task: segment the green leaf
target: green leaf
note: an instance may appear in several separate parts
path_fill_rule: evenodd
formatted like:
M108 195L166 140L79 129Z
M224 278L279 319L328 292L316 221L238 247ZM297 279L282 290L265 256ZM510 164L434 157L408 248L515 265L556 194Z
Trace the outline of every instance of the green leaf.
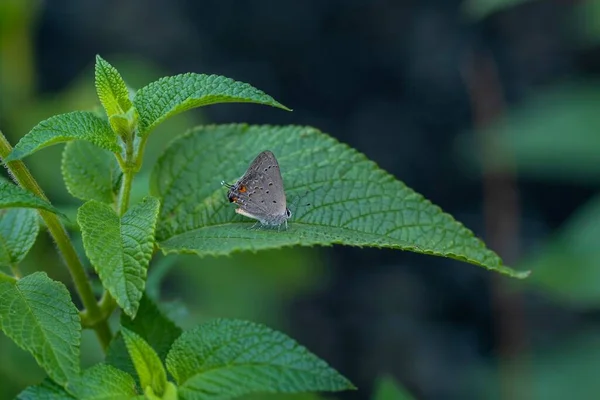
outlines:
M579 208L569 220L548 241L522 260L521 265L530 268L535 272L527 283L544 292L545 297L549 297L572 306L595 309L600 305L600 269L597 264L600 257L600 248L597 241L600 236L600 196L596 196L583 206Z
M194 253L200 255L226 255L238 250L258 250L295 245L324 245L339 244L393 248L458 259L515 277L526 277L528 272L517 272L503 265L501 259L461 224L356 151L313 128L292 126L283 127L234 125L196 128L173 142L157 163L151 178L151 191L163 199L156 239L164 253ZM255 221L235 214L219 181L233 181L242 175L254 157L266 148L272 150L279 160L289 205L294 215L286 232L269 229L249 229Z
M37 212L31 209L22 209L16 208L14 209L4 210L0 209L0 266L7 266L16 265L22 261L35 242L39 230L39 226Z
M48 202L42 199L31 192L19 186L6 182L0 181L0 208L33 208L45 210L64 217L64 215Z
M511 8L518 5L533 0L465 0L462 5L464 11L468 17L474 20L481 20L488 16L503 10Z
M139 114L139 131L141 136L145 136L154 128L166 119L189 109L219 103L235 102L242 103L257 103L289 110L270 96L246 83L239 82L222 76L187 73L170 77L164 77L138 90L134 99L134 104Z
M124 314L121 315L121 325L131 331L137 334L151 346L156 352L163 363L173 342L181 335L182 331L175 323L165 317L154 302L145 295L141 299L136 317L133 319ZM135 369L127 352L123 339L120 334L110 344L107 354L107 363L129 373L135 373Z
M229 399L246 394L258 392L278 392L337 391L353 389L353 385L345 378L313 354L282 333L274 331L263 325L246 321L218 319L201 325L190 331L184 332L180 338L176 340L167 358L167 367L179 385L179 393L182 399Z
M109 118L114 115L119 114L124 114L132 107L132 103L129 97L129 90L118 70L97 54L95 68L95 83L98 96Z
M69 383L67 387L70 393L73 393L77 399L86 400L99 400L103 399L108 400L129 399L137 395L135 382L132 376L110 365L104 364L98 364L84 371L80 377Z
M154 244L154 236L160 203L156 198L148 197L132 207L120 218L109 205L93 200L86 202L78 211L77 221L81 228L84 248L92 264L99 275L103 285L107 289L127 315L134 317L137 311L144 289L146 275Z
M53 380L62 385L79 374L79 350L81 334L81 328L78 310L72 302L68 291L62 283L52 280L43 272L36 272L19 280L15 284L0 282L0 328L20 347L30 352L39 364Z
M125 328L121 328L121 332L123 337L128 351L132 360L138 375L142 389L146 390L149 386L155 394L161 397L164 392L166 387L166 372L162 363L159 357L146 341L144 341L141 337Z
M41 149L54 144L76 140L85 140L94 144L99 147L116 153L120 151L116 135L112 130L107 121L97 116L92 112L85 112L78 111L54 116L41 122L20 140L6 159L7 162L23 158Z
M113 203L116 195L113 189L115 180L119 177L120 171L114 154L85 141L75 141L67 144L64 149L62 161L62 175L69 193L75 197L84 200L95 200L109 204Z
M28 387L15 398L18 400L73 400L76 399L69 394L59 385L49 379L45 379L41 384Z
M569 183L597 184L600 180L600 164L597 159L600 148L600 115L597 110L600 106L600 81L569 82L561 84L535 94L507 112L504 116L487 127L478 136L494 138L495 151L485 154L483 158L476 159L481 152L474 149L476 145L472 135L465 136L459 140L463 156L473 165L481 166L485 162L487 168L493 171L503 171L516 169L521 177L543 180L552 182L561 181ZM498 157L497 154L507 154L509 157Z
M378 380L374 396L371 398L374 400L412 400L415 398L407 392L408 391L400 386L391 376L384 376Z

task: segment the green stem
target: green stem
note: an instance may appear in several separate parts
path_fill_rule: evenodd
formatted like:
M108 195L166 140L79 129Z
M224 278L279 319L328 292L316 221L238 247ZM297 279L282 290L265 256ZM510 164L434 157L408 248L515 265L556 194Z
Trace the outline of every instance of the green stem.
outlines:
M118 211L120 216L122 217L128 209L130 198L131 189L134 175L134 171L130 169L126 169L123 173L122 185L120 190L118 202Z
M112 338L112 334L108 325L107 321L101 318L101 312L99 308L83 266L71 241L65 228L56 215L50 212L42 210L38 210L57 246L66 264L75 285L76 290L88 315L93 320L98 322L93 328L103 348L107 348ZM32 192L44 200L48 201L41 188L30 172L21 160L4 163L16 181L24 188ZM12 147L0 130L0 158L5 159L12 150Z
M22 274L17 264L12 262L10 266L14 277L18 279L22 278Z

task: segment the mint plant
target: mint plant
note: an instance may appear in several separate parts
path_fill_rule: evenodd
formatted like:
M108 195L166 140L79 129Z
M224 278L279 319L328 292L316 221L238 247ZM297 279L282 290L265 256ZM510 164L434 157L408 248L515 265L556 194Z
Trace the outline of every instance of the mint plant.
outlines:
M237 251L251 251L297 245L307 246L340 244L391 248L457 259L520 279L528 274L510 269L469 230L355 150L316 129L302 126L252 126L241 124L199 126L175 139L153 168L148 196L130 205L132 182L142 166L145 146L153 129L170 117L196 107L227 102L249 102L290 110L265 93L247 84L219 76L191 73L163 78L134 92L127 86L118 71L98 55L95 70L96 90L104 111L77 111L52 117L39 123L12 148L0 133L0 155L15 182L0 181L0 261L5 270L0 275L0 329L19 346L29 352L49 376L43 383L25 389L18 398L85 399L107 398L190 399L229 399L252 393L284 393L352 390L352 383L292 339L261 324L248 321L216 319L184 332L165 316L145 292L148 265L157 250L167 254L227 255ZM254 223L232 212L220 181L236 179L255 156L267 148L278 156L288 198L304 196L310 206L297 208L287 230L249 229ZM76 214L86 256L102 281L103 293L97 297L64 225L65 216L49 202L21 159L43 148L68 141L63 153L62 172L67 189L75 197L85 201ZM23 277L18 266L34 242L39 230L37 212L61 253L84 309L78 310L64 284L39 271ZM80 364L81 329L93 329L106 353L105 362L81 371ZM122 311L119 331L113 334L106 321L118 309Z

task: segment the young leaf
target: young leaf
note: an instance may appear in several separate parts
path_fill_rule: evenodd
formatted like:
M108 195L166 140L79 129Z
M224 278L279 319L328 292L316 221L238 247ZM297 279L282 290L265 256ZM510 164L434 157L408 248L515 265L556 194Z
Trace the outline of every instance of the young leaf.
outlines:
M76 140L85 140L94 144L99 147L116 153L120 151L116 135L112 130L107 121L97 116L92 112L85 112L77 111L69 113L57 115L43 121L37 125L17 143L13 150L5 160L7 162L23 158L43 148L54 144Z
M16 400L73 400L76 398L69 394L60 386L51 380L46 378L41 384L28 387L19 394L16 398Z
M119 173L118 163L113 153L103 149L101 149L86 141L75 141L67 144L63 152L62 163L62 175L69 193L75 197L84 200L95 200L109 204L113 203L115 196L113 189L114 183Z
M78 310L72 302L68 291L62 283L52 280L43 272L36 272L19 280L15 283L0 282L0 328L20 347L30 352L39 364L55 382L64 385L68 380L73 379L79 374L79 362L81 328Z
M139 131L141 136L145 136L160 123L172 116L193 108L219 103L235 102L242 103L257 103L289 110L270 96L246 83L239 82L222 76L187 73L174 76L162 78L138 90L134 99L134 104L139 114Z
M128 351L132 360L138 375L142 389L145 391L149 387L152 389L153 393L160 397L164 393L167 383L166 376L166 372L160 359L154 350L141 337L125 328L121 328L121 332L123 337Z
M324 245L339 244L393 248L458 259L515 277L524 277L529 273L515 271L503 265L502 260L468 229L356 151L313 128L292 126L284 127L233 125L198 127L174 141L157 163L151 178L151 191L162 200L161 216L156 238L163 252L223 255L239 250L257 250L294 245ZM281 232L271 229L248 229L256 221L236 215L226 196L226 189L219 184L221 180L232 182L242 175L254 157L266 148L272 150L279 162L289 206L294 214L289 229ZM294 203L298 198L302 203L296 207Z
M121 315L121 325L131 331L137 334L151 346L156 352L161 360L164 362L168 352L176 338L181 335L182 330L160 312L156 304L145 294L141 300L136 317L133 319L124 314ZM108 350L106 359L108 363L124 371L136 373L128 354L122 337L119 334L111 343Z
M260 324L245 321L219 319L201 325L190 331L184 332L180 338L176 340L167 358L167 367L178 383L180 396L185 399L229 399L246 394L260 392L274 393L278 392L337 391L353 389L353 385L345 378L313 354L282 333L274 331Z
M16 208L14 209L4 210L0 209L0 266L8 266L15 265L21 262L35 242L39 230L39 226L37 212L31 209L22 209Z
M97 54L95 68L95 83L98 96L109 118L114 115L119 114L124 114L132 107L132 103L129 97L129 91L118 70Z
M160 203L156 198L148 197L129 209L121 219L110 206L91 199L81 207L78 212L77 221L81 228L84 248L92 264L99 275L103 285L107 289L127 315L134 317L136 313L143 293L148 266L152 253L154 242L154 236Z
M21 187L8 182L0 181L0 208L31 208L42 209L64 217L64 215L48 202L38 197L31 192Z
M97 364L82 372L81 376L77 378L68 384L67 388L69 392L75 395L77 399L87 400L98 399L129 399L137 395L135 382L132 376L110 365L104 364Z

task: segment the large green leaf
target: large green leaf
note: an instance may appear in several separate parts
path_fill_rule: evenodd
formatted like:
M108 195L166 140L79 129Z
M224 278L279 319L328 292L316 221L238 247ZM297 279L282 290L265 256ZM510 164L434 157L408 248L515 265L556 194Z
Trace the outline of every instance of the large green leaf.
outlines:
M64 149L62 161L62 175L69 193L75 197L84 200L95 200L112 205L116 196L114 188L117 181L120 176L120 171L114 154L106 150L101 149L90 143L85 141L75 141L67 144Z
M134 317L137 311L144 289L146 275L154 244L154 236L160 203L156 198L148 197L132 207L120 218L109 205L93 200L88 201L78 211L77 221L81 228L84 248L92 264L98 273L103 285L117 301L127 315Z
M100 147L113 152L120 152L120 147L118 144L117 137L106 120L102 119L92 112L87 112L77 111L51 117L41 122L37 125L17 143L10 155L6 158L6 162L23 158L43 148L54 144L76 140L86 140Z
M394 248L453 258L471 263L515 277L525 277L527 272L517 272L503 265L501 259L470 231L447 214L370 161L363 155L313 128L292 126L287 127L224 125L194 129L173 142L158 162L151 177L151 191L163 201L157 236L160 248L166 253L227 254L237 250L257 250L294 245L323 245L340 244ZM242 175L254 157L266 148L272 150L277 157L281 168L289 205L294 213L287 231L268 229L248 229L254 222L236 214L227 199L225 188L220 185L221 180L232 182Z
M51 280L44 272L35 272L14 283L0 282L0 327L6 335L12 339L18 346L30 352L35 358L38 363L54 381L64 385L68 380L73 379L79 374L79 363L81 328L78 310L72 302L68 291L62 283Z
M0 181L0 208L33 208L45 210L63 216L65 216L48 202L42 199L31 192L21 187L5 181Z
M137 372L142 389L146 392L147 388L151 388L154 394L158 396L162 396L167 386L166 372L162 363L159 357L149 344L136 334L123 327L121 331L123 337L128 351Z
M170 77L164 77L138 90L134 99L134 104L139 114L139 131L142 136L146 135L155 127L166 119L189 109L219 103L235 102L240 103L257 103L289 110L270 96L248 84L236 81L222 76L187 73Z
M19 394L16 398L16 400L73 400L76 398L69 394L60 386L49 379L45 379L41 384L28 387Z
M218 319L201 325L194 329L183 333L175 342L167 358L167 367L179 385L179 393L182 399L230 399L246 394L260 392L278 392L337 391L353 389L353 385L326 363L285 335L260 324L245 321Z
M135 382L132 376L110 365L104 364L97 364L84 371L80 377L70 382L67 387L69 392L75 395L77 399L86 400L110 400L129 399L137 395Z
M129 97L129 91L123 79L118 71L104 59L97 54L95 68L95 83L98 96L106 112L108 117L118 114L124 114L132 107L132 103Z
M22 209L16 208L14 209L4 210L0 209L0 266L8 266L15 265L21 262L35 242L39 230L39 226L37 212L31 209Z
M141 299L136 317L133 319L123 313L121 316L121 325L131 331L137 334L155 350L162 362L165 361L168 352L176 338L180 336L182 331L175 323L165 317L154 302L145 295ZM135 370L127 351L122 337L119 333L116 338L111 342L107 354L107 362L124 371L134 374Z

